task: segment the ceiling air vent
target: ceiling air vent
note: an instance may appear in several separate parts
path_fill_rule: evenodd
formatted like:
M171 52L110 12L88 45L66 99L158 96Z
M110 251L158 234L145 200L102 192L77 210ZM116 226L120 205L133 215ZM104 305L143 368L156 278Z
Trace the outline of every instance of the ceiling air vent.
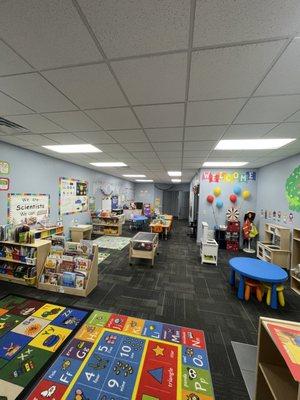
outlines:
M1 131L8 134L15 133L25 133L30 131L26 128L13 122L8 120L1 117L0 118L0 131Z

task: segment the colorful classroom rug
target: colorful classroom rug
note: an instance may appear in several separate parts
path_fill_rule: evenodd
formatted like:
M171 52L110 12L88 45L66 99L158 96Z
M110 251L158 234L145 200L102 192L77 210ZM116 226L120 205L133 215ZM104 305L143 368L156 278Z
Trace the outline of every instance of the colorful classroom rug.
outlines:
M26 400L59 400L63 399L72 400L134 400L214 400L214 395L204 335L203 331L120 315L103 312L95 310L83 325L53 364L47 371L28 396Z
M47 303L39 300L12 295L9 295L0 300L0 399L7 400L23 399L27 388L42 375L39 375L45 371L47 366L55 359L62 347L79 328L90 312L74 308L67 308L60 305Z
M127 237L121 237L107 236L103 236L99 238L98 238L93 241L94 244L101 248L106 248L110 249L121 250L125 247L130 243L131 238Z
M98 253L98 264L102 263L103 261L107 259L108 256L109 258L110 254L108 253Z

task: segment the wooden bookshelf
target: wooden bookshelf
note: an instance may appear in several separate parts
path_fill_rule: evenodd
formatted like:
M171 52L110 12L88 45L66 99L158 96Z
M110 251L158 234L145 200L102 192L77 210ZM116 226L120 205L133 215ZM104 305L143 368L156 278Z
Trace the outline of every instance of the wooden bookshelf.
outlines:
M94 290L98 283L98 246L94 245L93 248L93 257L91 265L88 276L86 282L85 288L82 289L78 288L59 285L55 285L48 283L42 283L39 278L38 289L54 292L56 292L73 295L75 296L86 297ZM44 273L44 265L43 267L42 273Z
M95 235L118 236L122 236L122 227L125 222L124 214L120 214L122 215L114 215L101 217L93 217L92 219L93 229L92 233Z
M300 295L300 242L300 229L298 228L294 228L293 230L292 251L291 273L291 289L299 295Z
M280 350L277 346L273 336L268 326L268 323L275 325L289 328L300 332L300 323L293 322L261 317L259 322L258 343L258 353L257 360L255 400L300 400L300 383L295 380Z
M266 223L264 231L264 240L257 243L257 257L267 262L279 265L283 268L288 269L290 268L291 248L291 233L290 229L282 226L270 223Z
M19 278L12 275L6 274L0 274L0 280L20 284L32 286L37 286L37 282L40 275L42 271L46 258L50 250L51 246L51 242L47 240L40 239L35 241L36 242L31 244L27 244L18 243L11 241L0 241L0 244L7 246L18 247L28 247L36 249L36 261L35 265L36 269L36 277L30 278ZM5 257L0 257L0 263L10 263L22 265L30 267L34 266L33 265L26 262L14 259L10 259Z
M54 235L61 235L64 233L64 229L63 226L54 226L54 227L38 229L34 229L34 234L36 239L52 239L50 238Z

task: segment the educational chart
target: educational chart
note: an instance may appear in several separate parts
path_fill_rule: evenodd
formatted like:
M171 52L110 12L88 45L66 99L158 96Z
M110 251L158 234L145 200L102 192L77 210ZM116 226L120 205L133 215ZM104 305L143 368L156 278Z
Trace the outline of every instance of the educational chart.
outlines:
M74 179L70 178L66 178L62 177L59 183L59 206L60 214L63 215L73 214L88 211L88 198L88 182L81 180Z
M27 400L41 400L46 398L50 400L70 399L87 400L177 400L213 400L214 396L204 336L203 331L120 315L103 312L95 310L68 345L64 349L53 365L49 368L37 385L28 396Z
M26 388L35 381L37 376L45 367L51 359L55 358L55 354L72 333L79 328L89 312L79 309L66 307L20 296L9 295L0 300L0 398L11 400L18 398L24 398L23 395Z
M46 194L17 193L8 193L8 223L21 224L25 224L32 225L49 217L50 213L50 195Z

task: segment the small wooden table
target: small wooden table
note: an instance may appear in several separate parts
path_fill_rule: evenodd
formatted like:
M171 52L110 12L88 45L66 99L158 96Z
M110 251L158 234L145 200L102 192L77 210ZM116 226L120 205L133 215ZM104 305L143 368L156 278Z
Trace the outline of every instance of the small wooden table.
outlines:
M71 241L74 242L80 242L81 239L91 240L92 229L92 225L86 225L79 225L71 227L70 226Z
M151 232L153 231L153 227L158 227L158 226L163 228L164 232L165 239L167 240L168 234L171 228L172 222L171 220L167 220L165 224L152 222L149 226L150 226Z

